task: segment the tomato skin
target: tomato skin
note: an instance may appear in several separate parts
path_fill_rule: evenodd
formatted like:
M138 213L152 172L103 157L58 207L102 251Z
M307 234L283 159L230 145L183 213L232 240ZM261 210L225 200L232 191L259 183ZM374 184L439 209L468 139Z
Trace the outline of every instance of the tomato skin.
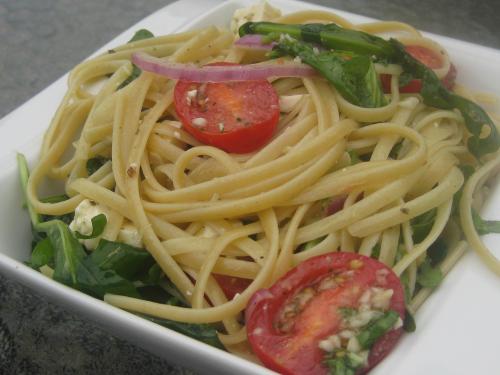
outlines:
M176 111L185 129L194 137L203 143L217 147L228 152L239 153L247 153L257 150L268 142L274 133L279 119L279 97L271 84L266 80L244 81L221 83L202 83L180 80L176 85L174 91L174 101ZM206 125L198 126L192 121L198 118L206 120ZM194 90L197 92L197 97L192 100L187 97L189 92ZM237 65L228 63L215 63L209 65Z
M218 274L213 274L214 277L223 291L225 295L228 300L232 300L237 294L241 294L250 284L251 280L241 278L237 277L229 276Z
M432 50L422 46L410 45L405 47L406 51L416 59L431 69L439 69L442 65L442 61L440 56L439 56ZM400 87L399 90L402 93L419 93L422 89L422 81L419 79L413 79L404 86ZM450 68L446 75L442 80L444 87L450 90L454 87L457 72L455 66L450 63ZM383 73L380 77L384 93L391 93L391 76Z
M354 253L334 252L309 259L287 273L270 288L256 292L247 306L246 314L247 336L254 352L267 367L282 374L328 374L328 369L322 364L325 354L318 346L319 341L340 330L341 317L337 307L354 307L365 288L377 285L376 270L388 269L386 288L390 288L394 291L389 309L396 311L403 320L405 309L403 288L399 279L390 269L376 260ZM355 274L351 281L347 281L338 288L322 291L312 298L296 318L293 328L288 333L280 332L276 327L276 319L283 305L294 293L332 273L350 270L349 263L354 260L362 261L363 265ZM383 359L394 346L402 333L402 328L391 331L379 339L371 349L367 367L360 372L366 372Z

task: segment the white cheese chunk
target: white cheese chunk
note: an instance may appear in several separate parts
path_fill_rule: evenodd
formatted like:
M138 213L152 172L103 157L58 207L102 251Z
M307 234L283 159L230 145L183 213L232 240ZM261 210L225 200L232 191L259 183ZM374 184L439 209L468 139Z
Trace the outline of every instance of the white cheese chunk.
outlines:
M142 236L134 225L130 223L124 223L120 229L117 237L117 241L124 243L128 245L141 248L143 245Z
M108 220L109 211L105 207L94 202L88 199L85 199L76 207L73 221L70 223L69 228L73 233L78 232L83 235L90 235L93 229L92 224L92 218L100 214L104 214ZM91 239L80 239L79 241L89 250L94 250L97 246L101 237L99 236Z

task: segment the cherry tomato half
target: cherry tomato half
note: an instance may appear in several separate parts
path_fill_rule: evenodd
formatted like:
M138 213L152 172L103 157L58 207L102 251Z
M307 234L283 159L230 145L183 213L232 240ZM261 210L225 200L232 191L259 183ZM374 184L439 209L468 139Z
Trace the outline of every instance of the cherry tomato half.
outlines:
M279 119L279 97L270 83L266 80L244 81L217 83L203 83L180 80L176 85L174 92L174 100L176 111L185 129L200 142L220 148L228 152L239 153L247 153L258 149L268 142L274 133ZM211 65L236 65L227 63L216 63Z
M411 45L405 47L406 51L413 57L431 69L439 69L442 65L442 58L431 49L421 46ZM422 83L420 79L413 79L407 84L399 89L401 93L419 93L422 89ZM448 72L442 80L443 85L448 89L452 89L454 85L457 72L453 64L451 64ZM382 85L384 92L389 93L391 92L390 84L391 80L391 75L382 74L381 79Z
M348 308L355 309L360 306L360 298L365 291L373 287L393 290L389 303L389 309L394 311L404 320L405 308L403 288L399 279L389 268L377 260L354 253L334 252L309 259L287 273L270 288L261 290L255 293L249 302L246 311L247 336L254 352L267 367L282 374L328 374L328 368L324 365L325 353L319 346L319 342L342 331L342 309ZM371 348L368 357L368 363L360 372L367 371L381 361L395 345L402 332L401 328L390 330L378 339Z

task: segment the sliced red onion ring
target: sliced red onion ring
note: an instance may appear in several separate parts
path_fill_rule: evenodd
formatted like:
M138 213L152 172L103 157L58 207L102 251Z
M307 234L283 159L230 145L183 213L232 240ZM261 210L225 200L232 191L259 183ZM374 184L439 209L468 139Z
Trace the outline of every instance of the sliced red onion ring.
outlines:
M262 35L254 34L249 34L242 37L233 44L238 47L247 48L251 49L258 50L270 51L276 44L276 42L267 43L263 43L262 39Z
M198 82L216 82L239 81L257 80L266 79L272 77L309 77L316 74L314 69L308 65L296 63L268 64L257 64L226 66L209 66L199 67L192 64L186 64L174 63L142 53L134 53L132 56L132 62L143 70L165 76L172 79L180 79Z

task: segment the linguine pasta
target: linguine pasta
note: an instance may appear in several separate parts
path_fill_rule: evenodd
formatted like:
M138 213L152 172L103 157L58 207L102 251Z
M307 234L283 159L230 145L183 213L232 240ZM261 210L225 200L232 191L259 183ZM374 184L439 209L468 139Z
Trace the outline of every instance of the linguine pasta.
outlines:
M139 232L146 249L191 305L187 308L116 295L105 295L106 302L130 311L183 322L198 323L222 322L220 338L228 350L247 356L246 333L240 316L249 299L257 290L270 285L294 266L314 256L340 250L376 257L407 281L409 311L415 311L433 289L417 287L417 269L425 260L429 247L441 236L446 239L449 250L440 267L443 273L449 272L470 244L499 276L500 264L483 245L473 225L471 210L487 179L498 167L500 160L495 152L485 164L480 164L465 147L468 136L462 117L455 111L427 107L418 94L399 93L400 66L376 65L377 73L390 74L392 92L383 108L364 108L351 104L321 77L276 79L271 82L281 98L282 110L277 132L266 146L250 154L230 154L220 149L202 144L183 129L173 106L174 80L145 72L125 87L116 89L132 73L131 54L139 51L174 62L204 64L217 61L244 63L263 61L265 55L233 47L236 35L229 30L212 26L207 28L132 42L80 64L72 70L68 80L68 89L44 138L40 157L30 176L27 193L36 213L54 215L70 214L86 198L107 208L108 221L102 237L115 242L123 222L131 222ZM439 78L443 78L450 66L449 58L442 48L410 26L397 22L377 22L355 25L334 14L321 11L305 11L282 16L274 14L269 20L282 23L335 22L341 26L383 36L390 34L405 44L426 46L442 56L443 66L435 71ZM61 180L69 199L58 203L44 203L37 192L45 179ZM225 275L251 280L250 286L228 301L213 274ZM434 209L436 216L431 230L421 242L413 243L411 220ZM86 162L98 155L110 159L93 174L87 175ZM345 198L344 208L330 215L324 215L326 201L340 198ZM460 167L464 164L472 165L476 171L466 182ZM463 187L458 216L455 212L454 197ZM474 93L461 88L463 93L474 99ZM362 162L354 163L354 155L360 155Z

